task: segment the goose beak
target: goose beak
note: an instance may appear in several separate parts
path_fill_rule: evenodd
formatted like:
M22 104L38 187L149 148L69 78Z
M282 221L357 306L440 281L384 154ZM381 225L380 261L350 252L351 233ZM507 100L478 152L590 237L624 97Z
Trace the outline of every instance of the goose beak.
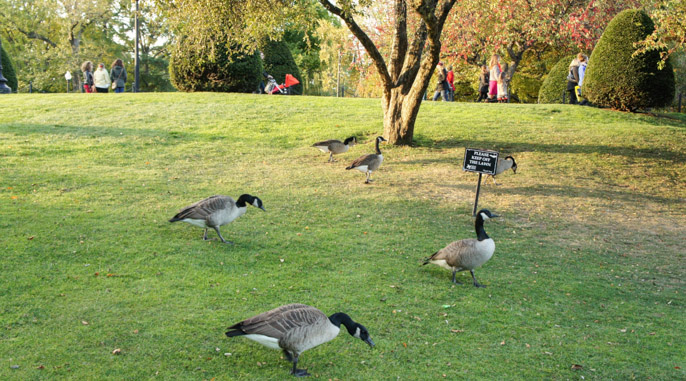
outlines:
M495 214L491 214L490 218L496 218L501 216Z
M375 345L375 344L372 340L371 338L367 338L365 341L369 346L373 348Z
M264 206L260 206L259 208L266 212L266 208L265 210Z

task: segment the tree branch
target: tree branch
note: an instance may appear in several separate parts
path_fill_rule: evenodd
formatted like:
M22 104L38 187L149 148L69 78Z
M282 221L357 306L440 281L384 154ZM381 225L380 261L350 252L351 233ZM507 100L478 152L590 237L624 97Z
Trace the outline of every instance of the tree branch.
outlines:
M349 29L353 34L362 44L374 63L380 76L385 89L390 89L393 84L384 59L383 57L367 34L360 28L351 15L343 12L343 10L334 5L328 0L319 0L322 5L330 12L342 19L347 25Z

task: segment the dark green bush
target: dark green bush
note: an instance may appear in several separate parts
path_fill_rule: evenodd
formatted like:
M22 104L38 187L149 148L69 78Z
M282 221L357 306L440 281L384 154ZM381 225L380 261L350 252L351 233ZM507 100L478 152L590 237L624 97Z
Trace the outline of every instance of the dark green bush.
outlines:
M539 91L538 102L543 104L554 103L563 103L563 93L566 93L567 83L567 79L570 64L575 57L575 55L564 57L555 64L545 78Z
M11 88L12 92L16 92L18 87L18 82L14 68L12 62L9 57L4 48L0 48L1 59L2 67L2 72L3 76L7 79L6 85Z
M642 40L654 31L654 23L644 11L636 10L625 10L617 15L608 25L596 46L590 58L583 86L584 93L588 100L597 105L627 111L634 111L641 108L660 107L670 104L674 98L675 82L672 66L669 61L661 71L657 64L660 58L660 51L656 50L632 57L636 49L633 44Z
M257 90L261 79L262 67L261 60L257 52L250 54L235 53L230 55L226 45L222 42L199 49L186 45L182 38L174 48L169 65L170 77L171 82L178 90L190 92L199 91L228 92L251 93ZM214 50L214 56L206 53Z
M290 74L300 81L303 81L299 70L287 45L284 41L267 41L261 45L262 52L264 55L264 70L269 74L273 76L277 83L282 84L284 83L286 74ZM302 84L298 84L290 88L293 94L302 94Z

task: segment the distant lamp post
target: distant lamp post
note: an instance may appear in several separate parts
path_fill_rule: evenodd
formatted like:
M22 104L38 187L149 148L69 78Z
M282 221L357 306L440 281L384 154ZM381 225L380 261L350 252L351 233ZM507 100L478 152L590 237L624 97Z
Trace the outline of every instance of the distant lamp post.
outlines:
M2 63L1 54L0 57L0 94L8 94L12 92L12 89L7 86L6 83L7 83L7 79L3 76L2 71ZM2 45L1 40L0 42L0 51L2 47Z
M134 19L135 25L135 71L133 91L135 93L139 92L139 79L140 81L139 74L139 35L140 37L139 28L139 0L133 0L135 3L135 21Z
M69 93L70 84L71 78L72 80L72 75L70 71L67 71L65 74L65 78L67 82L67 93Z

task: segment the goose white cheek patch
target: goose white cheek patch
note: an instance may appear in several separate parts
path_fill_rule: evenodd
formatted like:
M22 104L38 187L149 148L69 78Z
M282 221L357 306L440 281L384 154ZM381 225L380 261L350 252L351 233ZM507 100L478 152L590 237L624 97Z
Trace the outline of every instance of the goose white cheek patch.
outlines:
M361 328L357 327L355 332L354 337L359 339L360 337L360 329Z

